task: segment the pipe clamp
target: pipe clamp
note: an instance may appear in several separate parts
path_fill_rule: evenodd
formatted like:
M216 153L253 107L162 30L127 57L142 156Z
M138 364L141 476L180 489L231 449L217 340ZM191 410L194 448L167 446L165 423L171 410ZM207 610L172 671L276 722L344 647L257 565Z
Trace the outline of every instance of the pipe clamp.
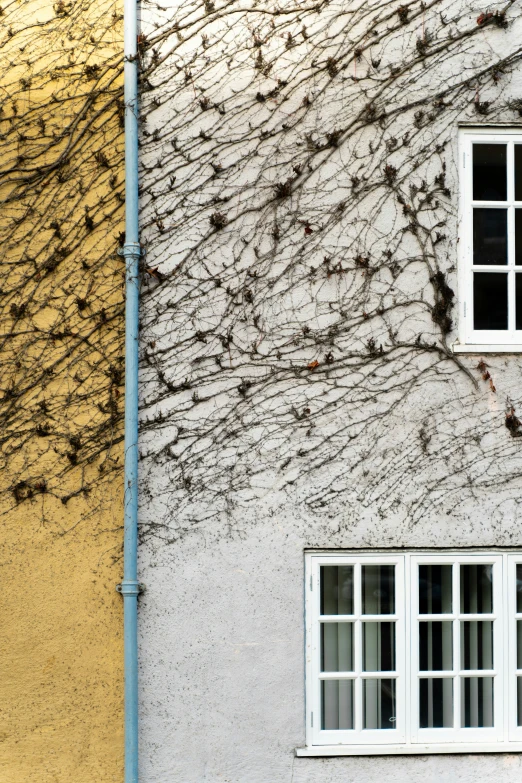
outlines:
M120 584L116 585L116 591L123 595L124 597L128 595L135 595L137 596L145 590L145 585L137 581L131 580L123 580Z
M125 257L133 256L138 257L141 255L141 247L140 243L133 242L129 243L126 242L123 247L120 251L121 255Z

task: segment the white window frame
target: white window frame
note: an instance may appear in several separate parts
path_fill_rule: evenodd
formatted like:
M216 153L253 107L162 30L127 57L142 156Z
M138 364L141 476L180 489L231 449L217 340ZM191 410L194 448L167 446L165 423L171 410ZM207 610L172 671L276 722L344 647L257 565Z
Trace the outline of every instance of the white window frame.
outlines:
M512 278L515 273L514 236L514 207L522 208L522 201L514 201L514 143L522 143L522 127L502 128L489 128L460 128L459 133L458 169L459 173L459 217L458 240L458 291L459 317L458 342L453 345L454 352L522 352L522 330L515 330L515 306L514 283L508 286L508 330L473 330L473 269L480 269L473 266L473 206L490 207L508 207L508 266L481 266L480 271L506 274ZM508 179L507 202L490 201L473 202L472 173L472 143L507 144L507 165Z
M379 755L443 753L522 752L522 727L517 727L517 674L522 677L522 669L517 672L516 623L522 616L516 613L516 564L522 564L522 553L497 550L448 550L443 552L418 551L406 552L310 552L305 554L306 618L306 747L295 749L298 756ZM460 678L472 675L460 671L460 608L458 601L459 565L467 563L485 563L493 566L493 613L489 615L464 615L465 619L491 619L495 622L493 657L494 668L490 673L482 670L476 674L494 677L494 728L419 729L418 724L419 709L418 632L418 564L453 564L453 614L430 615L423 619L452 621L453 625L453 670L445 674L454 678L454 714L457 725L460 712ZM366 620L377 619L384 621L392 619L396 622L397 722L395 729L365 730L361 727L362 698L360 626L361 609L356 586L354 614L341 617L355 623L355 664L353 673L320 673L320 626L323 621L336 622L339 615L320 617L320 566L325 565L354 565L355 585L360 585L360 570L363 565L396 565L395 615L364 616ZM354 730L321 730L320 680L329 679L356 679ZM387 672L378 675L387 679ZM434 676L444 676L440 671Z

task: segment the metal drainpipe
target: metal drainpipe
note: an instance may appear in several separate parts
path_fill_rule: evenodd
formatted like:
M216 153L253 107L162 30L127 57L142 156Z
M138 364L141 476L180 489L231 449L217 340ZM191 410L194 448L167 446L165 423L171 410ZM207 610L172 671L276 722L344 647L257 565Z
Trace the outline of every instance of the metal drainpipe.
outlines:
M138 204L138 61L137 0L124 0L124 90L125 112L125 164L126 232L123 250L126 267L125 358L125 446L124 469L124 579L117 588L124 600L124 783L138 783L138 677L137 632L137 599L142 587L137 579L138 454L138 378L139 260L140 254Z

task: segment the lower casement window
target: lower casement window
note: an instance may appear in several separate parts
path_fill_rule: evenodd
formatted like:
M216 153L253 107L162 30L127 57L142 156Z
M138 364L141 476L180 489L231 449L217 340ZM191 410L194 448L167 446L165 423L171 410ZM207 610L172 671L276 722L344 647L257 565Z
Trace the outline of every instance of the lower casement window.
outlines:
M522 751L522 553L461 551L439 553L306 554L306 700L307 748L297 749L297 755L348 755L397 753L478 752Z

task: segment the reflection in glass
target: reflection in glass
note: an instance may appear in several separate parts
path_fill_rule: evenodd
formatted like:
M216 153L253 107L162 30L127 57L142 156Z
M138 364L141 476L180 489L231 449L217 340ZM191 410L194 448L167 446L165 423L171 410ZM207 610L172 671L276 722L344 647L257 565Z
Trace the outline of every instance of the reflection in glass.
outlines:
M517 680L517 726L522 726L522 677L518 677Z
M515 168L515 200L522 201L522 145L516 144L514 148L515 152L514 158Z
M461 679L461 723L462 727L467 728L492 727L494 723L494 677L467 677Z
M507 210L499 208L474 208L473 213L473 265L507 265Z
M365 622L362 624L363 632L363 670L368 672L385 671L395 671L395 623L391 622Z
M321 566L321 615L353 614L353 566Z
M453 669L453 646L452 622L427 621L429 622L419 622L419 663L421 671L449 671Z
M395 565L364 565L362 568L362 610L363 614L393 614L395 611Z
M321 671L326 672L348 672L353 671L354 667L353 634L353 623L329 623L321 623Z
M522 613L522 564L517 564L516 569L516 580L517 610L516 608L517 613Z
M465 621L461 623L461 668L464 670L489 670L493 669L493 621Z
M460 567L460 579L461 613L468 614L493 613L493 594L492 590L493 570L493 564L462 564Z
M419 614L440 614L452 612L452 565L419 565Z
M393 679L365 679L363 682L363 729L392 729L396 728L396 681Z
M520 273L515 275L515 303L516 319L515 328L518 330L522 330L522 273Z
M507 274L485 273L474 273L474 330L506 330L508 326L508 279Z
M322 705L321 728L324 730L345 730L354 728L353 693L353 680L323 680L321 684L322 700L321 698Z
M419 680L419 724L420 728L449 728L453 727L453 678L425 678Z
M505 144L473 144L473 200L505 201L507 197L507 167L506 163L507 157L506 153L507 149Z

